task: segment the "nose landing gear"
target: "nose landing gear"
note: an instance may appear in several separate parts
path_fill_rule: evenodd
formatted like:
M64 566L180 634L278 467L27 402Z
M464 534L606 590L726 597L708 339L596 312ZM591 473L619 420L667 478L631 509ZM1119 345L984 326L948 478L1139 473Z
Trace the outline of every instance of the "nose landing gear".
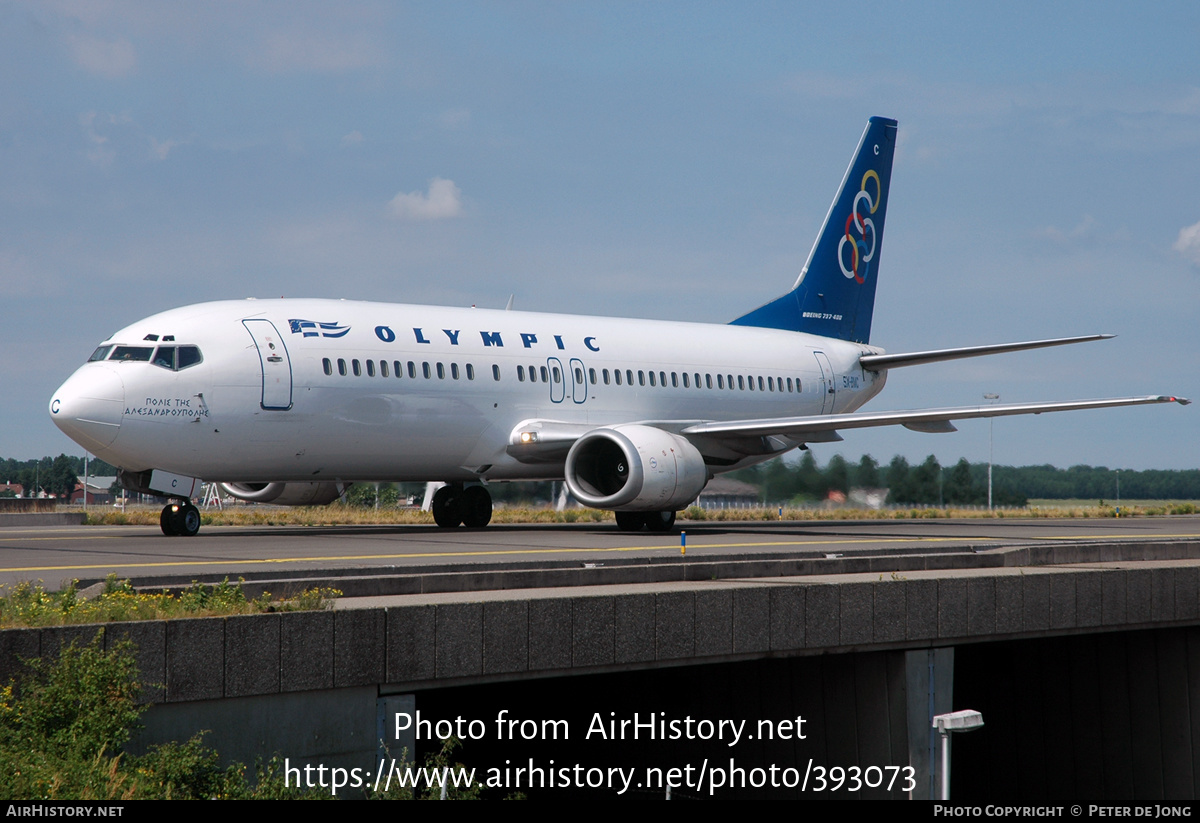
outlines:
M198 533L201 523L200 511L189 500L173 502L164 507L160 515L160 527L164 535L171 536L193 536Z

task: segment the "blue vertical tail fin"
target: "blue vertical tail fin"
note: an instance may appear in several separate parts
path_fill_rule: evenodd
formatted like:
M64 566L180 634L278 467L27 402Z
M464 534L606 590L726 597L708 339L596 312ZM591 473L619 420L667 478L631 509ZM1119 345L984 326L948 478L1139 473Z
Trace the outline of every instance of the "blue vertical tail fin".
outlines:
M864 343L869 339L898 121L880 117L871 117L797 282L788 293L734 320L730 324L798 331Z

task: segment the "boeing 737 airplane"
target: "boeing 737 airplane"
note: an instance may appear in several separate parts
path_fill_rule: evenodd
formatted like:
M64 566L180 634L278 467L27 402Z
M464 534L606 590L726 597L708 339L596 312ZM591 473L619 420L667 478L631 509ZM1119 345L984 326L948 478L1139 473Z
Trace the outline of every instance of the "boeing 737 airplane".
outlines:
M871 117L800 275L788 293L724 325L311 299L218 301L170 310L129 325L107 339L55 393L48 408L54 424L83 447L117 467L126 489L168 497L160 522L167 535L196 535L201 523L192 501L204 479L245 500L283 504L323 504L336 500L353 481L445 481L431 502L437 525L483 527L492 518L488 482L563 478L576 499L587 506L614 511L620 528L666 530L715 474L754 464L809 443L840 441L840 430L896 424L924 432L953 432L952 420L1169 402L1182 398L1155 396L906 411L855 413L882 389L891 368L1102 339L1101 335L895 354L868 345L898 124L894 120Z

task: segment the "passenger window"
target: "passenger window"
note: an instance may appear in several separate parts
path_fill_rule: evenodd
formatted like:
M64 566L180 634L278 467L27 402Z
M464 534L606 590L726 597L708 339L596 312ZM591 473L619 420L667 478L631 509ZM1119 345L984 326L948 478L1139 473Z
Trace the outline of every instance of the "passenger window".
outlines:
M711 390L713 386L712 382L712 378L711 374L706 374L705 378L706 387Z
M717 381L719 389L723 389L724 385L723 376L718 373Z
M445 379L445 370L444 366L441 362L437 362L436 367L437 375L439 379Z
M388 362L382 359L379 363L380 376L386 379L389 375L388 370Z
M576 384L581 384L584 382L582 369L576 367L574 370ZM593 372L593 378L592 382L595 383L594 376L594 370Z
M639 369L638 374L638 380L640 386L645 386L646 382L645 381L645 375L643 371Z
M97 348L89 358L87 362L92 362L105 360L107 358L113 347L111 346L101 346Z
M602 377L604 385L610 385L610 373L608 369L602 369ZM619 382L619 371L618 374L618 384Z
M340 376L347 376L347 367L345 359L338 358L338 369Z
M597 373L595 369L591 368L589 372L590 383L593 385L597 385Z
M473 381L475 378L475 374L473 364L466 364L466 373L467 379Z
M407 361L407 369L409 378L414 379L416 378L416 366L414 361Z
M615 378L615 382L618 386L622 385L622 374L620 370L615 370L614 372Z
M352 359L351 363L354 376L359 377L362 373L360 361L356 359Z
M324 374L328 376L332 375L332 364L329 358L323 358L323 368Z
M497 364L493 364L492 368L494 380L498 382L500 379L500 368Z
M423 375L425 379L431 379L431 370L429 362L423 362L422 367Z
M541 366L540 368L541 378L542 382L548 382L549 378L548 377L548 371L546 366Z
M627 383L630 386L632 386L634 382L632 370L628 369L625 371Z
M403 369L401 361L393 361L394 374L396 378L403 378Z
M649 382L652 387L656 385L655 380L655 374L652 370L649 374Z
M560 371L558 367L553 367L552 372L553 380L555 384L561 383L561 376Z
M745 386L744 385L744 380L742 375L738 375L737 382L739 390L744 390Z
M375 372L374 361L370 360L366 360L366 365L367 375L370 377L375 377Z
M760 376L757 377L758 391L765 391L764 384L764 379Z
M517 374L519 382L525 382L525 374L523 365L517 365Z
M787 380L787 390L789 393L793 392L792 378L788 377Z
M679 386L677 374L678 373L672 372L671 379L672 383L672 387L677 388ZM685 389L686 387L686 373L685 375Z
M666 387L667 384L665 372L661 371L659 373L659 382L661 387Z
M452 379L456 380L460 379L459 367L457 363L451 363L451 375Z

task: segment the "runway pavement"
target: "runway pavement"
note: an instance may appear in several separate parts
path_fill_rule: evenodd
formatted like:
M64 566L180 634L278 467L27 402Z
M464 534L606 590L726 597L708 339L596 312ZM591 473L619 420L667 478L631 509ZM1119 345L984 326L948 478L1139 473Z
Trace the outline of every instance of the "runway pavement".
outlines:
M363 570L378 574L431 569L443 573L531 568L549 565L578 568L625 563L665 562L681 556L681 534L622 533L610 524L560 524L551 525L494 525L482 530L444 530L433 526L205 527L196 538L164 537L157 527L9 527L0 529L0 584L39 579L52 589L73 578L90 582L113 572L123 577L181 580L268 575L272 577L309 576L324 570L344 575ZM1152 518L1071 520L904 520L736 523L684 522L687 561L723 558L729 560L771 557L809 558L978 552L1012 545L1200 541L1200 515Z

